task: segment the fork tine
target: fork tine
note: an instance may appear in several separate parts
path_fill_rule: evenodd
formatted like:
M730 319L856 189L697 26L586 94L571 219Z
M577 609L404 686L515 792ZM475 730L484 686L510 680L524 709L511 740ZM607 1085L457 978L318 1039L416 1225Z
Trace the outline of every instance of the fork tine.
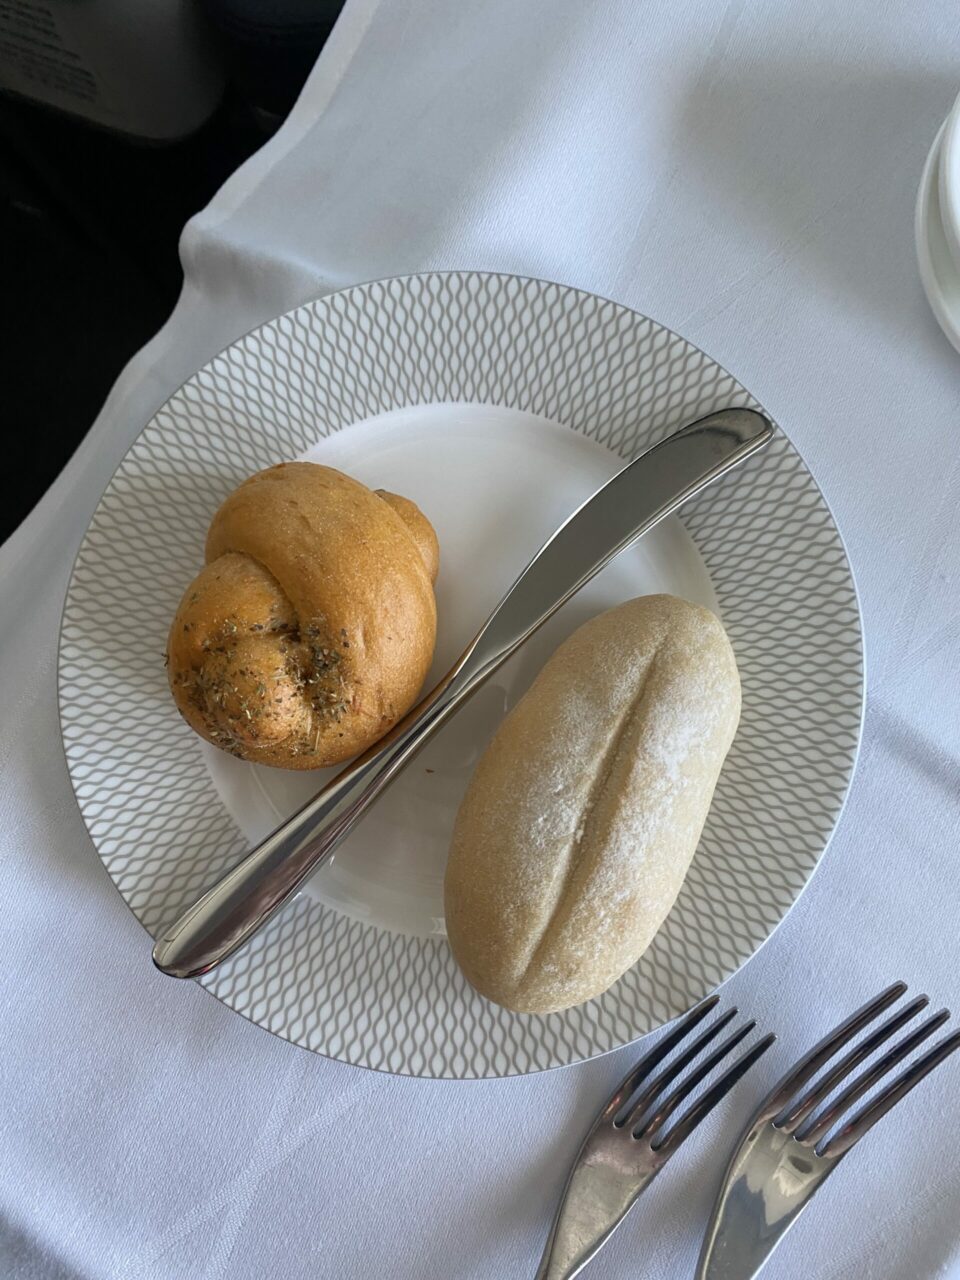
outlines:
M827 1143L821 1154L828 1157L843 1155L929 1073L939 1065L960 1046L960 1029L937 1043L880 1093L864 1108L859 1112Z
M643 1125L633 1130L633 1136L651 1138L675 1110L710 1073L727 1054L741 1042L756 1026L755 1021L750 1021L728 1038L667 1096L660 1103L656 1110ZM643 1116L644 1106L638 1106L629 1118L628 1123L639 1124Z
M870 1001L841 1023L802 1058L774 1087L764 1106L764 1113L773 1116L778 1115L792 1098L840 1048L877 1016L897 1000L907 989L907 985L899 980Z
M674 1059L669 1061L662 1071L658 1072L639 1096L627 1115L622 1118L616 1117L613 1122L619 1127L636 1123L646 1109L682 1072L699 1054L707 1044L719 1034L738 1013L735 1006L713 1023L686 1049Z
M942 1010L923 1022L851 1083L820 1116L798 1128L794 1136L803 1143L815 1146L830 1130L839 1118L858 1098L862 1096L893 1067L904 1058L948 1020L950 1011Z
M714 994L696 1006L650 1051L643 1057L621 1082L602 1112L600 1119L604 1120L614 1116L629 1099L645 1076L663 1060L683 1038L719 1004L720 995Z
M670 1158L690 1134L777 1039L771 1032L756 1044L724 1073L703 1095L697 1102L686 1111L661 1140L653 1145L655 1150Z
M928 1005L929 997L922 995L896 1013L860 1044L856 1046L836 1064L797 1102L787 1112L781 1112L774 1120L775 1124L789 1133L797 1129L810 1114L848 1074L917 1013Z

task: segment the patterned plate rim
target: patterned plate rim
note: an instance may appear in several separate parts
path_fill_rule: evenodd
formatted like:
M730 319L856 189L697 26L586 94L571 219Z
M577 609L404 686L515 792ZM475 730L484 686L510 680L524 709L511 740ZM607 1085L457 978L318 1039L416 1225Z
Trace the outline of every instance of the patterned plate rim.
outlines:
M256 325L234 338L183 381L153 412L124 451L102 492L74 556L61 613L57 653L58 679L58 717L60 736L72 790L85 828L118 895L150 938L155 935L132 905L112 873L96 837L78 788L74 762L64 729L69 690L64 658L65 635L77 584L77 570L98 514L146 433L166 407L178 398L200 375L245 341L291 316L353 294L365 294L378 287L445 279L512 281L603 304L630 316L637 325L646 324L698 355L744 393L750 405L767 413L790 452L794 455L829 520L833 539L841 554L856 624L850 635L850 648L859 664L856 730L846 749L842 783L838 774L829 828L813 864L791 901L755 947L710 989L718 990L752 960L781 926L812 879L835 834L847 803L862 744L865 713L866 649L860 596L846 543L830 503L802 454L764 406L718 361L683 335L641 312L605 296L539 277L469 269L450 269L372 279L324 293ZM611 1053L638 1041L681 1016L683 1009L677 1008L630 1038L558 1061L497 1071L456 1074L414 1070L359 1061L303 1043L286 1027L268 1025L212 987L210 977L198 983L226 1007L255 1026L291 1044L319 1056L380 1073L428 1079L492 1079L552 1071Z

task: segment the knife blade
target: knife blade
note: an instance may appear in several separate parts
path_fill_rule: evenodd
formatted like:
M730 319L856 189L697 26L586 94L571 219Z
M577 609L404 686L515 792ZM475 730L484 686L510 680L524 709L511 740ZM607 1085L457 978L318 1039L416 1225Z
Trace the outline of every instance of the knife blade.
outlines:
M553 535L524 570L450 672L387 735L349 765L333 781L245 857L159 937L152 952L155 965L170 976L193 977L210 971L252 937L334 851L380 794L457 708L565 602L618 554L680 506L769 443L774 433L771 423L756 410L724 409L678 430L632 461L596 492Z

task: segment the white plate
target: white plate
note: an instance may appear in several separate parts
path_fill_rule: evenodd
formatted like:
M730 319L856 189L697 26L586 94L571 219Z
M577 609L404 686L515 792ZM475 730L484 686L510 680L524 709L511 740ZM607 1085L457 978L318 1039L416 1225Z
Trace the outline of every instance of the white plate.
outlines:
M855 761L862 709L861 631L855 591L840 538L813 480L782 434L767 451L621 557L560 613L435 740L300 897L248 946L202 982L233 1008L293 1042L351 1063L424 1076L501 1076L562 1065L617 1047L673 1017L733 973L770 934L808 880L834 826ZM241 339L192 378L147 425L105 492L78 557L64 613L60 669L61 719L71 776L88 829L121 893L151 933L159 930L322 778L245 766L201 744L181 722L169 697L161 660L169 617L200 560L205 529L218 502L246 474L285 458L312 456L418 500L439 530L442 555L437 673L447 665L542 540L571 509L625 461L684 422L724 406L756 403L724 370L675 334L615 304L561 286L508 276L444 273L361 285L300 308ZM736 648L744 689L743 719L685 888L646 956L605 995L580 1008L544 1017L512 1015L483 1000L462 980L442 936L440 882L450 824L474 761L492 732L557 642L587 616L633 594L669 590L719 609ZM136 619L137 645L110 642Z
M925 163L918 191L915 213L915 240L920 278L930 306L939 325L954 348L960 351L960 272L953 257L942 217L940 175L943 140L948 121L938 132Z
M939 219L949 254L953 264L960 262L960 98L958 98L946 119L934 146L934 152L939 147L939 154L936 164L936 178Z

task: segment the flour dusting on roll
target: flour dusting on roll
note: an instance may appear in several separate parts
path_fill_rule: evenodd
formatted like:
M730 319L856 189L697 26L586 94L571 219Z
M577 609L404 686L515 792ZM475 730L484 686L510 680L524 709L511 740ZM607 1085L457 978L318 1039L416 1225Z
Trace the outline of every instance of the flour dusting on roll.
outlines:
M643 954L676 900L701 834L716 782L740 718L740 685L732 649L720 622L709 610L661 594L629 601L589 621L561 645L499 730L479 763L457 817L445 883L445 907L449 942L467 978L483 995L515 1011L543 1013L571 1007L603 992Z

